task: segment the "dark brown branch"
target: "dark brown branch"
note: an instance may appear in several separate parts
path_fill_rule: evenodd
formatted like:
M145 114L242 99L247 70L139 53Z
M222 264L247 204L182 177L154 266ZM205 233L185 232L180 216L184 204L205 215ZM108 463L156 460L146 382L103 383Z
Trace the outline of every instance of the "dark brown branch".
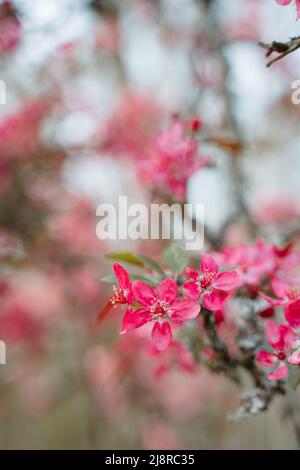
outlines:
M268 57L272 54L275 53L278 55L267 63L267 67L269 67L273 64L278 61L300 48L300 36L291 38L287 43L274 41L270 43L259 42L259 45L266 50L266 57Z

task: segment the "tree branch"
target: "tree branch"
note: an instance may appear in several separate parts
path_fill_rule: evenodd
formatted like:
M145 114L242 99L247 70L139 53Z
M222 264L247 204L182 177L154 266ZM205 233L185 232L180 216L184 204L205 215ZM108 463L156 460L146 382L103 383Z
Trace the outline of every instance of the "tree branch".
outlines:
M270 44L262 42L259 42L259 45L266 50L266 57L269 57L273 52L277 53L277 56L271 60L267 63L267 67L269 67L278 61L300 48L300 36L291 38L287 43L274 41Z

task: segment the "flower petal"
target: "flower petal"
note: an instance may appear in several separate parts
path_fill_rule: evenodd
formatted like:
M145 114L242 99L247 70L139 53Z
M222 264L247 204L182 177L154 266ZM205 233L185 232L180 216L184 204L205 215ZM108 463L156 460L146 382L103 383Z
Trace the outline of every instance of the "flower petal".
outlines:
M183 288L184 294L187 298L194 300L199 300L201 293L202 290L198 282L196 281L191 281L183 284Z
M202 257L201 267L200 268L202 273L209 273L213 275L216 275L218 271L219 267L218 265L210 255L206 254L205 253Z
M116 263L114 263L113 266L114 272L118 282L120 288L124 290L130 290L131 282L130 283L130 278L128 273L120 264Z
M223 304L227 297L227 295L225 292L214 290L211 291L204 294L203 299L203 306L207 309L213 311L220 310Z
M295 352L288 357L288 362L292 365L300 365L300 351L297 351Z
M284 351L291 349L297 338L295 334L289 325L283 324L279 326L280 330L280 333L282 341L283 346L283 350L286 350Z
M266 330L265 328L266 333L266 337L270 345L275 349L282 349L281 340L280 330L278 325L272 320L268 320L266 323Z
M180 300L176 300L172 305L173 314L172 315L172 321L173 321L177 323L181 323L194 318L197 317L201 309L200 304L191 300L186 299L182 299Z
M288 375L288 368L285 364L281 363L281 365L274 371L269 374L268 375L269 380L280 380Z
M162 351L168 348L172 340L172 333L170 325L168 322L163 322L161 325L159 322L155 322L154 326L153 327L151 336L153 343L157 350Z
M279 306L284 305L285 301L284 300L280 300L276 298L274 298L263 293L264 292L259 292L260 297L261 297L273 306Z
M150 307L152 303L152 302L156 300L156 296L153 289L147 284L142 281L137 280L133 282L132 286L132 290L135 298L137 302L141 305L146 307Z
M159 283L156 289L156 292L159 298L165 302L169 303L169 304L173 302L176 299L178 291L178 287L176 282L172 279L166 279Z
M278 360L276 356L272 353L268 351L264 350L260 350L256 355L256 359L259 364L264 367L270 367L274 365L277 361Z
M290 303L289 303L285 309L285 317L291 327L296 329L300 328L300 299L298 299L294 301Z
M289 284L281 279L277 278L273 278L271 282L271 285L274 292L278 297L282 299L286 299L287 297L287 292L290 286Z
M286 6L290 4L292 1L293 0L276 0L277 3L282 6Z
M124 316L122 321L122 325L120 334L124 334L133 329L139 328L152 319L152 316L149 310L143 309L134 310L130 309L127 309Z
M214 287L215 287L221 290L226 291L236 288L239 284L240 282L240 278L239 274L235 271L229 271L227 272L219 273L213 283Z
M198 280L199 278L199 274L197 270L190 268L186 268L186 272L189 278L191 278L195 280Z

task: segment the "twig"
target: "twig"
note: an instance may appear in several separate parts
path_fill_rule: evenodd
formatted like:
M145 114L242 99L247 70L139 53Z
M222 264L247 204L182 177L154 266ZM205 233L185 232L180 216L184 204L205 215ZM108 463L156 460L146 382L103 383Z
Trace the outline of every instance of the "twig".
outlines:
M300 36L291 38L287 43L274 41L270 44L262 42L259 42L259 45L267 51L266 57L269 57L273 52L277 53L277 56L271 60L267 63L267 67L269 67L278 61L300 48Z

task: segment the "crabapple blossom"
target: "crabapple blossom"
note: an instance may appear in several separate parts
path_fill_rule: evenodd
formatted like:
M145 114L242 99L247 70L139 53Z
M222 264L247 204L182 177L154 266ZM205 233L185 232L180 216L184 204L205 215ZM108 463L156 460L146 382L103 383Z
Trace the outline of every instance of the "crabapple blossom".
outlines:
M293 349L296 343L296 336L292 329L286 324L277 325L273 320L268 320L266 324L266 337L270 345L273 349L273 352L265 350L260 350L256 356L257 362L264 367L269 367L276 366L275 370L268 374L268 378L271 380L280 380L288 375L288 370L287 363L291 363L295 364L296 357L293 353Z
M240 278L237 272L233 270L224 272L219 272L219 266L210 255L204 254L202 258L200 269L200 273L194 269L188 268L186 270L189 277L194 280L185 282L184 287L184 292L187 297L194 300L198 300L204 290L204 294L202 299L203 305L206 308L213 311L220 310L229 292L239 286Z
M154 322L151 335L154 346L161 351L167 349L172 341L172 330L171 325L179 325L198 316L200 309L200 305L196 302L186 299L178 298L178 287L175 281L171 279L166 279L157 285L155 290L143 281L134 281L132 287L135 300L142 307L137 309L129 308L123 317L121 335L133 329L138 328L149 322Z
M196 140L187 136L187 127L185 123L179 119L175 119L168 129L160 133L147 148L144 156L137 161L138 172L143 180L149 185L155 188L159 191L169 194L175 199L184 200L186 195L187 185L189 180L193 174L212 163L212 159L200 154ZM192 131L195 132L201 127L201 121L194 119L190 124Z
M99 313L97 321L98 323L102 321L112 308L118 305L124 305L133 304L134 298L130 278L128 272L118 263L114 263L113 266L114 272L118 283L118 287L113 286L113 294L108 301L103 310Z

